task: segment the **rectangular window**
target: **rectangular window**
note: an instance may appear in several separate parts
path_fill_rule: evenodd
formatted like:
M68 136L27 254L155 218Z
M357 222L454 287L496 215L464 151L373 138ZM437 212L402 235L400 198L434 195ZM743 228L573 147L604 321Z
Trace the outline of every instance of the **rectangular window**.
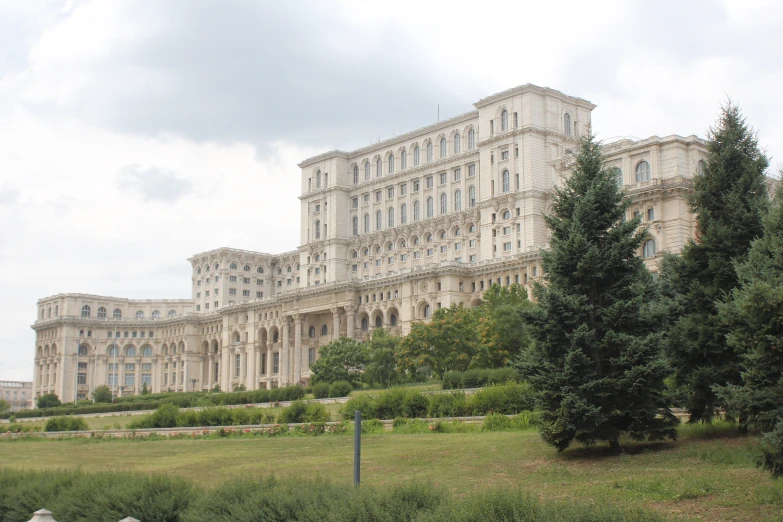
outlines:
M503 244L503 251L506 252L511 252L512 246L511 242L507 242Z
M309 348L309 352L308 357L309 365L312 365L315 361L315 356L316 352L315 348Z
M229 288L229 295L233 295L233 296L237 295L236 290L236 288Z
M454 247L455 251L460 251L461 249L461 243L455 243Z
M259 286L262 286L263 285L263 281L262 279L258 279L256 284Z
M458 168L454 170L454 181L460 181L461 177L461 170L462 169Z
M474 177L475 175L475 164L473 164L468 166L468 177Z
M419 251L414 251L414 259L420 259L420 256L421 252Z
M230 282L234 283L237 282L237 276L232 275L231 277L230 275Z
M77 384L87 384L87 363L78 362L78 367Z
M196 311L200 311L201 307L201 305L196 305Z
M381 266L381 260L379 259L376 260L376 265L374 266L379 267Z
M413 180L413 191L414 193L419 192L420 188L420 182L419 180L415 180L414 182Z
M388 265L393 265L394 263L394 259L396 259L392 256L388 258Z
M143 386L146 385L148 389L151 387L152 383L152 377L151 373L143 373L141 377L143 377L141 381Z
M218 301L214 301L213 306L215 307L213 308L218 308L219 304L219 302Z
M207 289L205 292L205 297L209 297L210 293L209 289L208 291Z
M359 199L358 197L354 197L352 200L352 207L354 208L358 208L359 204Z
M135 338L137 337L137 332L135 331L132 332L132 337Z
M652 221L655 219L654 216L654 210L653 208L649 208L647 211L647 219L648 221Z
M401 262L405 262L407 259L407 254L401 254L400 256Z
M353 264L352 267L352 271L355 272L357 271L358 267L358 265L357 264Z
M210 306L210 304L209 303L205 303L205 310L208 310Z
M241 373L241 354L236 354L235 357L235 375L236 377L240 377Z
M394 196L394 187L388 187L387 192L387 197L388 199L392 199Z
M369 262L364 262L363 265L363 269L366 270L369 268Z
M426 178L426 188L430 189L433 188L434 180L433 181L433 176L430 176Z
M248 290L243 290L243 297L249 297L250 295L250 291Z
M503 228L503 235L510 235L511 231L511 227L510 226L506 226L504 227Z
M433 253L433 248L428 248L427 251L427 255L428 257L432 257L434 252Z
M256 294L256 298L262 298L263 296L263 292L259 291L257 291Z
M514 127L517 128L518 126L518 112L514 112Z
M407 184L401 184L400 187L400 195L403 196L407 194Z
M446 174L445 172L440 174L440 183L441 185L446 184L447 180L447 172Z
M275 352L274 354L273 352L273 374L278 374L279 372L279 352Z
M141 332L140 333L140 337L143 338L145 337L145 333L147 333L143 331Z
M243 284L250 284L250 278L245 277L244 279L243 277Z
M470 239L472 240L469 240L469 247L471 248L475 248L477 243L478 242L474 239Z
M501 152L501 160L508 160L508 150L505 150Z
M376 202L381 202L382 200L382 191L378 190L380 191L376 191Z
M363 203L364 205L368 205L369 203L369 193L367 193L363 195Z

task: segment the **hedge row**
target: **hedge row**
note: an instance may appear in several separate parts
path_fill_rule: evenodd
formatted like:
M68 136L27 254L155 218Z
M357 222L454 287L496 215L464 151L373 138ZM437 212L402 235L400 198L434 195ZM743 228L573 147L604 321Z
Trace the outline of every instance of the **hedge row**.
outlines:
M509 382L519 382L519 376L515 369L506 367L507 368L489 369L481 369L469 370L461 372L448 372L444 374L443 381L443 389L458 389L477 388Z
M212 488L196 486L184 479L167 476L117 472L87 473L79 471L48 471L40 472L0 469L0 522L26 522L37 509L48 508L57 520L120 520L128 516L147 522L233 522L259 520L270 522L296 520L302 522L328 521L357 522L369 520L380 522L412 522L427 521L482 522L486 520L526 522L556 521L567 522L656 522L664 520L661 515L637 510L627 511L602 505L573 502L546 502L518 489L496 489L457 499L430 484L415 483L379 488L368 486L356 488L348 484L294 479L237 479Z
M355 410L361 410L363 418L387 420L401 417L405 418L479 416L491 413L514 414L535 409L533 390L526 384L509 383L504 385L491 386L469 396L461 392L454 392L435 394L426 394L416 391L397 388L375 396L369 395L362 395L352 398L342 407L341 412L345 419L353 418Z
M302 386L289 386L278 388L240 392L204 394L199 392L193 393L177 393L146 395L136 397L157 397L151 400L123 401L112 404L105 404L101 403L78 407L61 407L38 410L26 410L15 413L16 418L22 418L56 416L148 410L154 410L164 404L173 404L181 408L198 406L247 404L297 400L304 397L305 391ZM3 414L0 418L6 418L10 415Z

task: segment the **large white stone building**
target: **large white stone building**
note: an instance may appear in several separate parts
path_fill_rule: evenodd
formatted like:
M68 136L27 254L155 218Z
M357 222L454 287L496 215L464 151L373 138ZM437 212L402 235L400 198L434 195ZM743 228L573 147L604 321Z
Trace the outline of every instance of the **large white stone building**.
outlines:
M524 85L481 99L465 114L350 152L332 151L301 161L301 247L279 255L222 248L191 256L191 300L135 300L70 293L39 299L37 310L34 394L54 392L64 400L88 396L96 385L107 384L123 395L139 393L145 383L151 391L207 389L219 385L221 389L273 387L307 380L319 347L342 335L366 340L374 328L383 327L404 335L414 321L427 320L435 309L457 303L474 307L489 284L527 284L541 275L540 250L547 247L548 233L543 216L551 204L552 190L568 173L579 136L586 133L595 104L551 89ZM646 139L615 139L605 145L608 161L634 202L628 215L641 214L652 235L639 252L654 271L661 251L678 251L694 232L695 223L685 201L690 179L703 164L706 142L694 136L653 137Z

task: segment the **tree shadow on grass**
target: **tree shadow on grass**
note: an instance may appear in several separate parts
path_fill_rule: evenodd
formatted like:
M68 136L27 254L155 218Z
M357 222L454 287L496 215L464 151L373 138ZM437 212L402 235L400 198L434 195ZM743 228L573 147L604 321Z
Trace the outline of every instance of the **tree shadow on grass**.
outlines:
M562 460L596 460L620 457L624 455L637 455L647 453L655 453L674 449L678 446L678 442L674 441L638 442L627 441L622 443L619 451L612 449L607 445L599 444L592 446L580 446L569 448L561 453L557 454L556 458Z

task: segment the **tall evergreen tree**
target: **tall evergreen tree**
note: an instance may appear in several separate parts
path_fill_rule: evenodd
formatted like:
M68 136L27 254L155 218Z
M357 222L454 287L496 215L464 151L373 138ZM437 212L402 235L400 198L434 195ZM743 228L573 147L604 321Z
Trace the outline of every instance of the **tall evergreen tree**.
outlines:
M727 343L740 357L742 383L738 386L715 387L719 398L727 407L729 412L745 420L750 427L766 432L762 440L763 455L759 463L771 471L776 476L783 476L783 192L777 192L773 206L764 221L764 236L753 242L745 262L737 265L736 270L741 286L732 292L731 299L719 307L720 317L728 329Z
M723 107L718 122L708 132L708 155L706 163L694 177L688 203L697 220L696 239L688 242L679 255L666 255L662 263L661 275L664 292L671 298L673 319L668 337L667 350L675 375L676 384L685 388L691 422L710 421L721 406L712 388L716 385L738 384L740 380L739 357L726 341L727 328L717 317L717 305L738 283L733 261L744 259L751 241L762 235L762 216L769 203L764 174L769 162L759 147L756 135L747 124L738 107L730 103Z
M607 440L613 449L618 449L620 436L625 432L637 440L675 439L678 422L666 405L664 379L669 371L662 354L663 340L659 325L663 315L651 276L638 255L647 233L640 225L640 217L625 222L624 216L630 202L618 186L614 175L605 165L601 147L592 134L583 138L571 175L555 193L552 213L545 218L551 231L550 249L542 254L546 285L536 284L533 291L540 305L524 314L535 342L517 361L516 366L538 393L543 422L541 430L544 440L562 451L575 440L587 444Z

